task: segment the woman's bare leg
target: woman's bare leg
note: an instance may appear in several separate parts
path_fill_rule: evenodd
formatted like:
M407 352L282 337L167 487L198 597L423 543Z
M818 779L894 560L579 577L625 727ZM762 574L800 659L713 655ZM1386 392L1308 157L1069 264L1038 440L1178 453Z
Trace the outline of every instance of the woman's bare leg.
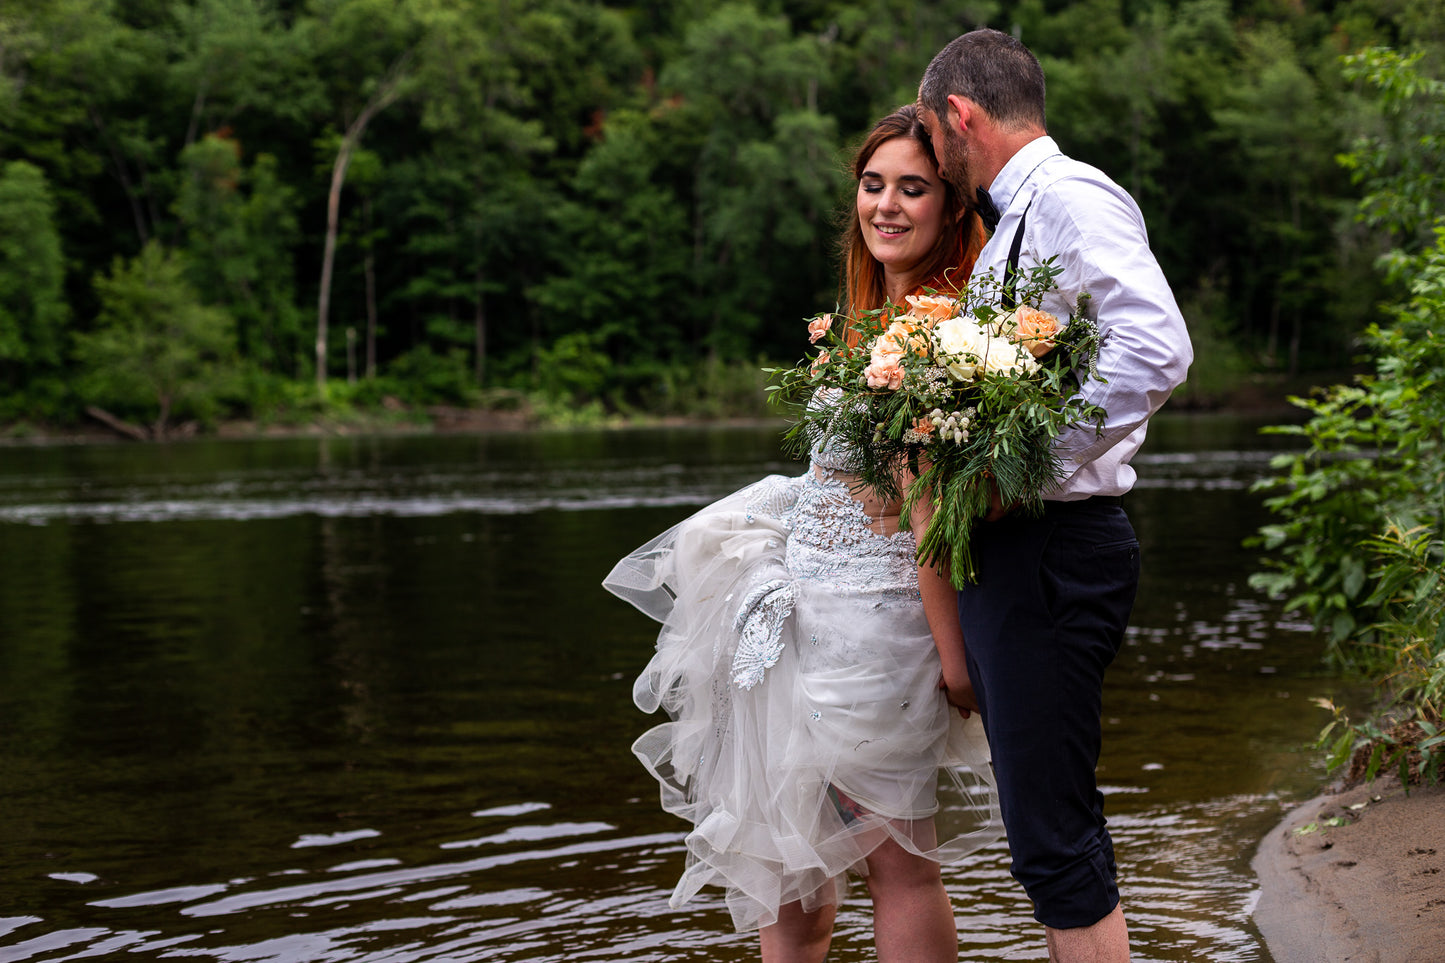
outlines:
M778 922L761 929L761 946L763 963L823 963L829 949L837 905L825 905L810 913L803 911L800 903L794 902L780 906Z
M890 838L868 856L868 884L874 907L875 942L880 963L956 963L958 956L956 925L950 900L942 882L939 864L906 850Z

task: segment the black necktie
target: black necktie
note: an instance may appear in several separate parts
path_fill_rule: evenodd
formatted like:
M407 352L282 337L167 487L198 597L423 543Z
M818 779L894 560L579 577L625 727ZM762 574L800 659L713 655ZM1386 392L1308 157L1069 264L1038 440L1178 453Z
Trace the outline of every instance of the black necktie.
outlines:
M976 208L982 220L987 231L991 234L995 231L1000 218L1000 213L993 202L988 192L983 187L976 187L976 195L977 199Z

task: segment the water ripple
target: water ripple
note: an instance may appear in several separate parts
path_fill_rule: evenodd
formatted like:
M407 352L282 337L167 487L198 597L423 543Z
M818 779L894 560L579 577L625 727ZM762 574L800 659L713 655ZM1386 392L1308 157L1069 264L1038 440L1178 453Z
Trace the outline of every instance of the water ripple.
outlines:
M795 463L772 462L748 466L647 465L599 463L541 471L501 471L482 468L408 470L390 466L367 470L328 471L260 469L230 472L209 478L157 475L116 485L97 483L69 487L53 477L43 484L24 476L0 476L0 522L35 525L63 522L122 523L210 520L235 521L279 519L305 515L332 518L383 516L428 517L459 513L510 515L552 511L597 511L625 508L702 506L766 472L796 473ZM1140 490L1247 490L1267 469L1269 452L1229 451L1139 455Z

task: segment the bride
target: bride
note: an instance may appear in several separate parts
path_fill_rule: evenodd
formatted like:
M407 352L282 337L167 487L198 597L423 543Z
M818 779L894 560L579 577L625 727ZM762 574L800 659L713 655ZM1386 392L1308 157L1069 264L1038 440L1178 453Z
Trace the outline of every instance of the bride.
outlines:
M849 870L865 877L872 902L879 960L915 963L957 960L956 924L939 868L997 839L1001 833L980 720L948 705L933 631L955 635L943 652L962 652L953 593L944 576L916 563L914 536L900 528L899 504L881 501L844 472L848 452L818 449L801 477L770 476L709 506L622 559L603 584L662 623L655 655L634 685L634 701L647 713L663 708L671 719L639 737L632 750L660 782L663 808L692 822L686 868L671 900L675 908L707 885L722 885L737 930L760 929L763 961L823 961ZM939 177L929 138L910 105L880 120L855 155L856 209L843 236L844 296L853 312L904 304L910 295L962 286L985 238L978 218Z

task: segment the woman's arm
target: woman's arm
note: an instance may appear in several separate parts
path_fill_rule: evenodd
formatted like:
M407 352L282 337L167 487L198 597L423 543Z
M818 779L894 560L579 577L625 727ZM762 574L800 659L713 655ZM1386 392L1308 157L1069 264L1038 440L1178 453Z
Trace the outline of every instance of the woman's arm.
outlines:
M965 642L958 617L957 594L946 571L939 566L918 564L918 582L924 610L942 665L942 685L951 704L958 708L965 719L978 708L965 657ZM931 500L921 498L910 517L910 528L920 540L932 516L933 510Z

